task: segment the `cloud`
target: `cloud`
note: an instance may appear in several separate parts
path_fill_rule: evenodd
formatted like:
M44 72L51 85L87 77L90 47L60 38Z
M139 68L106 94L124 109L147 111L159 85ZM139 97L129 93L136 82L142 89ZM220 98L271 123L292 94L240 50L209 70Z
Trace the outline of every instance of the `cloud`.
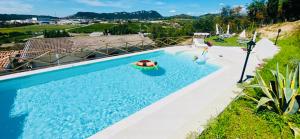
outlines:
M16 0L6 1L6 0L4 1L0 0L0 13L11 14L19 14L30 13L32 11L33 7L31 4L24 3Z
M219 6L225 6L225 4L223 3L219 3Z
M168 12L172 13L176 13L176 10L171 10Z
M193 15L193 12L187 12L189 13L185 13L188 15Z
M123 2L125 1L121 0L117 1L118 0L111 1L107 1L103 2L99 0L77 0L78 3L86 4L87 5L97 7L114 7L123 8L127 8L131 6L127 6L129 5Z
M77 0L77 2L89 5L90 6L105 6L105 4L97 0Z
M157 5L165 5L165 3L161 1L158 1L154 3Z

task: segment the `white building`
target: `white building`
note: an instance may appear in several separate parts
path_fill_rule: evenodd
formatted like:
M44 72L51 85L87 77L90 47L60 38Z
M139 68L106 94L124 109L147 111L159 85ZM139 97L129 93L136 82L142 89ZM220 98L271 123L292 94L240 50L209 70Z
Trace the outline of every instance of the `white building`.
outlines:
M96 37L103 36L105 34L102 32L94 32L89 35L91 37Z
M69 19L71 20L67 19L63 19L58 21L57 20L57 24L63 25L68 24L80 24L80 21L73 20Z

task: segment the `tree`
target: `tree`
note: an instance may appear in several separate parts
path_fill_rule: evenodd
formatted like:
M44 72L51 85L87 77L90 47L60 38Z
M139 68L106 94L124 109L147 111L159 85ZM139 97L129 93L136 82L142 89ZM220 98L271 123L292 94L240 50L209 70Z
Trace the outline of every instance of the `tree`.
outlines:
M291 21L295 21L300 19L300 4L299 0L288 0L284 3L283 7L285 10L283 14L286 16L287 20Z
M278 12L277 17L278 15L278 19L282 20L280 21L285 21L286 17L287 19L286 13L287 15L287 7L288 9L287 4L288 4L288 0L278 0L278 11L277 9Z
M266 16L266 9L265 0L254 0L247 8L248 12L248 16L252 22L255 22L259 24L262 24Z
M221 11L221 15L222 17L226 17L231 16L231 12L232 14L231 10L232 10L230 6L226 6L222 7Z
M129 24L120 24L122 25L118 25L113 27L108 30L109 33L113 35L119 35L130 34L134 34L138 33L136 32L127 25Z
M48 31L46 30L42 33L44 34L44 38L50 38L65 37L70 37L69 33L63 30L56 30Z
M150 27L150 32L152 36L154 39L159 38L166 37L167 36L163 30L164 30L161 25L157 25L155 24Z
M272 23L277 21L278 13L279 0L268 0L267 5L267 17L268 21L270 21Z
M221 15L222 21L226 24L228 24L232 16L231 16L234 12L231 8L230 6L224 6L226 7L222 7L220 15Z
M215 16L211 15L206 15L208 16L201 17L198 21L194 22L193 26L195 30L195 31L200 32L213 32L215 29L215 24L216 24L215 20ZM225 10L228 11L230 10Z
M231 12L232 10L232 16L240 16L243 8L242 6L238 6L233 8L232 8Z

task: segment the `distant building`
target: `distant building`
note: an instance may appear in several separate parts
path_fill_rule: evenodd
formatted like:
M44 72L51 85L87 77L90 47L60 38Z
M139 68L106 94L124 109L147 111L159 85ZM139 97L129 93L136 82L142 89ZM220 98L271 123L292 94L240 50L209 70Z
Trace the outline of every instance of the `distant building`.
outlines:
M159 20L155 20L157 21L148 21L151 23L163 23L163 21Z
M145 37L147 37L152 34L150 33L143 33L139 32L139 35L141 35Z
M8 20L10 21L6 21L6 23L11 24L21 24L25 23L25 20Z
M72 25L79 24L80 24L80 21L75 20L71 20L70 18L70 20L66 19L61 20L57 21L57 24L61 25L70 24L74 24Z
M49 24L53 23L50 18L38 18L38 23L41 24Z
M98 23L106 24L110 22L107 21L101 21Z
M38 23L38 18L37 17L33 17L31 20L31 23Z
M37 17L33 17L31 20L33 21L31 22L37 22L38 20L38 18Z
M102 32L94 32L89 35L91 37L96 37L103 36L105 34Z

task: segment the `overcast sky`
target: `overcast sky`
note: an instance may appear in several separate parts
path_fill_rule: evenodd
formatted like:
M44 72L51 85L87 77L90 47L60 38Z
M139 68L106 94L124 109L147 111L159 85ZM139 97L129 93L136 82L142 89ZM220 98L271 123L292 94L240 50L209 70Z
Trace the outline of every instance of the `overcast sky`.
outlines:
M15 14L32 14L58 16L62 17L74 14L79 11L90 12L99 12L97 13L106 12L121 12L123 11L130 12L142 10L155 10L162 14L163 16L167 16L179 14L200 15L208 13L215 13L220 11L221 7L225 5L236 6L244 6L251 2L251 0L0 0L0 13Z

